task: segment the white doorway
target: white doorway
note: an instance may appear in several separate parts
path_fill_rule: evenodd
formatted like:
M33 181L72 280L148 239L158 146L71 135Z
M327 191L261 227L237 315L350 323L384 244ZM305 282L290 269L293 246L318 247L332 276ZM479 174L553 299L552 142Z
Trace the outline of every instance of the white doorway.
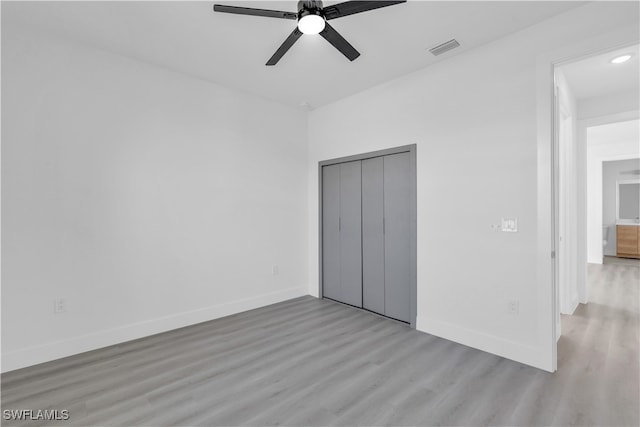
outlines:
M602 120L586 128L587 156L587 262L591 264L603 264L605 255L616 256L616 217L615 182L609 182L612 178L605 174L605 166L611 166L612 162L622 162L626 160L638 159L640 155L639 136L640 123L639 119L620 121L620 117L608 117L606 121ZM632 162L624 173L613 179L633 178L634 167Z
M616 141L612 133L596 142L596 135L603 135L601 126L633 121L640 117L638 44L595 55L587 58L556 65L554 71L555 117L555 227L554 236L556 252L555 274L556 284L556 341L562 337L562 317L572 315L580 304L587 304L589 299L587 268L588 262L602 262L604 237L613 230L603 227L602 216L602 162L614 158L632 158L640 148L640 141L627 135L626 142ZM630 55L626 62L611 61L623 55ZM626 123L626 128L630 130L634 126ZM612 147L618 151L612 152Z

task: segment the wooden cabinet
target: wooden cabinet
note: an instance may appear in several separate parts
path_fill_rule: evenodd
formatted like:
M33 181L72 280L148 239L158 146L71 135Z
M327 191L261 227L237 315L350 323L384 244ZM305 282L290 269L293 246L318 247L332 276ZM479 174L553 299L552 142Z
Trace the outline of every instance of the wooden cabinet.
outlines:
M617 230L616 234L617 242L617 256L627 258L640 258L640 226L630 225L617 225Z

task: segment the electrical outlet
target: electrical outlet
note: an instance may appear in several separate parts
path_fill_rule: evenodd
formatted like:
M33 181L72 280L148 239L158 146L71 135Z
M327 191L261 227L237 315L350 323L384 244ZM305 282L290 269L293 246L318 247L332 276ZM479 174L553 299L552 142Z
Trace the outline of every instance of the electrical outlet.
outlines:
M519 314L519 300L516 299L512 299L508 301L508 313L515 316Z
M64 298L59 298L54 300L54 313L58 314L67 312L67 308L66 299Z
M277 275L279 274L279 266L277 265L273 265L272 268L272 275L276 276Z

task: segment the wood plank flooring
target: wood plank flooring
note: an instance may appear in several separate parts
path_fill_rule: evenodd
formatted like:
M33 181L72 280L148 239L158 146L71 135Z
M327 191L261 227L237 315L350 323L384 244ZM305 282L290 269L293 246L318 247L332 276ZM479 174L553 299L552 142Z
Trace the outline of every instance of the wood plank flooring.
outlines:
M118 425L125 426L304 425L313 426L430 425L545 425L640 426L638 295L640 268L634 265L590 265L591 303L579 307L574 316L563 316L558 372L551 374L410 329L403 324L329 301L304 297L213 321L12 372L2 374L2 409L68 409L71 419L63 422L3 422L3 425Z

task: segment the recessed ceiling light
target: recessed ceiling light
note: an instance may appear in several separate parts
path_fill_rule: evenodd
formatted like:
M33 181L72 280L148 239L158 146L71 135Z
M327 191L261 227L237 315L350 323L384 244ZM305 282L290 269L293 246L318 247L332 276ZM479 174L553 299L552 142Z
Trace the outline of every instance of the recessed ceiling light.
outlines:
M623 54L625 55L621 55L614 58L610 61L613 64L620 64L628 61L632 56L631 54Z

